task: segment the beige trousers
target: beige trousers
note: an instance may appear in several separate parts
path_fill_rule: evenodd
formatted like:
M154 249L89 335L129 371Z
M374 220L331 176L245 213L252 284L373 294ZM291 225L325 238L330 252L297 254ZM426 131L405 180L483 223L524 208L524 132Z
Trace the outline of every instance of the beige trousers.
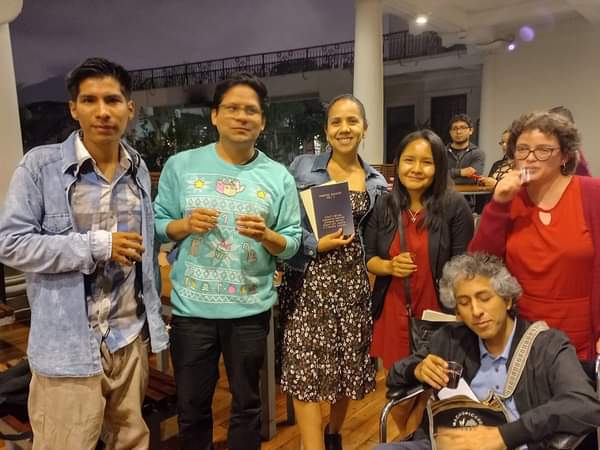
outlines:
M101 347L103 373L97 376L81 378L69 377L62 378L46 377L33 371L28 402L30 421L34 433L33 450L94 450L101 435L107 450L147 450L149 446L149 431L142 417L141 408L148 382L148 351L147 346L139 336L134 342L112 354L108 350L104 344Z

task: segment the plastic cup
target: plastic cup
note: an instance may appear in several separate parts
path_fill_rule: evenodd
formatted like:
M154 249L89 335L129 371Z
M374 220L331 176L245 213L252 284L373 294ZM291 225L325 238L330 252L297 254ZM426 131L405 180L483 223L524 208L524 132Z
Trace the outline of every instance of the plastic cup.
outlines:
M527 167L522 167L520 170L520 180L521 184L526 184L529 182L530 178L530 173Z
M462 374L463 368L461 364L457 362L453 361L448 361L447 374L449 380L446 387L450 389L455 389L457 388Z

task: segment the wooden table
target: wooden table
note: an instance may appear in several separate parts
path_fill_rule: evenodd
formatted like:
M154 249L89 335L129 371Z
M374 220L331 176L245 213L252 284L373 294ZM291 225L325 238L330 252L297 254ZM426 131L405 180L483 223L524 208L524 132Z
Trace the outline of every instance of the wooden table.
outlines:
M490 186L473 185L454 185L452 188L456 191L461 193L464 195L480 195L491 194L495 188Z
M471 184L467 185L455 185L451 187L456 191L463 194L473 214L480 215L485 204L490 199L494 189L494 187ZM484 197L488 195L488 198Z

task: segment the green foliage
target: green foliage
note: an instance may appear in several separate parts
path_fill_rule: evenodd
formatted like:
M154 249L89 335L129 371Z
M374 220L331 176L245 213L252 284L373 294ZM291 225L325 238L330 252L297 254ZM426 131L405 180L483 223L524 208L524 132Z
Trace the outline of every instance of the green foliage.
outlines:
M138 120L133 125L127 135L127 140L142 154L152 172L161 170L168 157L180 151L201 146L217 140L218 136L210 121L210 111L209 107L195 108L187 107L155 107L150 114L141 113ZM257 147L275 160L287 165L298 155L313 147L313 142L317 139L324 148L324 110L318 99L281 102L272 104L267 112L267 125L257 142Z

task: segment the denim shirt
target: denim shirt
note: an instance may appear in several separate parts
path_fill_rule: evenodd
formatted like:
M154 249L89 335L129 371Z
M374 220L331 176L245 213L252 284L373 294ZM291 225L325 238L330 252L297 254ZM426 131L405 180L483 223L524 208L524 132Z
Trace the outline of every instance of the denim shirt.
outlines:
M298 192L327 182L331 180L327 170L328 163L332 155L331 150L317 155L307 154L296 157L288 169L295 179ZM301 245L295 256L284 262L289 266L298 271L304 272L311 260L317 257L317 240L312 232L304 206L301 201L302 226L303 232ZM359 161L364 170L366 188L369 198L369 210L360 220L358 234L361 243L364 247L363 236L363 231L366 219L373 209L376 198L387 190L387 182L382 175L362 160L359 155Z
M99 344L88 321L84 289L84 276L94 273L97 262L110 258L110 244L99 235L106 231L91 231L81 234L75 229L70 200L71 189L77 180L77 162L74 131L63 143L38 147L28 152L15 170L3 208L0 212L0 262L25 273L28 297L31 308L31 326L28 344L28 355L31 366L37 372L48 377L85 377L102 373ZM168 345L168 335L161 316L161 305L155 282L153 213L150 196L150 177L146 166L137 152L123 143L134 163L134 173L142 201L141 207L143 244L145 249L142 259L142 300L145 307L153 352L163 351Z

